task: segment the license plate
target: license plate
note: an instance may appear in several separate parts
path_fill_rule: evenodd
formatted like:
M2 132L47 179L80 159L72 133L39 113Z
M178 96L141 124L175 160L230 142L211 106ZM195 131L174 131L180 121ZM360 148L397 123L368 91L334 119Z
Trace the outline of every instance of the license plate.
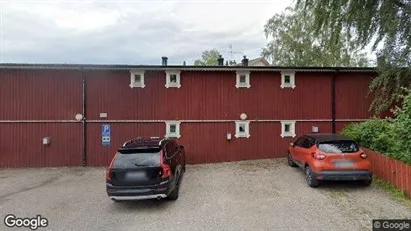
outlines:
M354 165L355 164L351 161L335 161L334 163L335 167L340 168L352 168Z
M140 179L144 179L146 176L145 172L129 172L129 174L128 172L126 176L127 178L128 179L133 180Z

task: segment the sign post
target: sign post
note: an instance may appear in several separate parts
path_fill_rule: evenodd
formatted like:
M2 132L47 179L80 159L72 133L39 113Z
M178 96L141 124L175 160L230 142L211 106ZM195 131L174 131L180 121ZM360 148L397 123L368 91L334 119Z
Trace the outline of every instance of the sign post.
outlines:
M105 146L110 146L110 141L111 129L109 124L103 124L102 127L102 145Z

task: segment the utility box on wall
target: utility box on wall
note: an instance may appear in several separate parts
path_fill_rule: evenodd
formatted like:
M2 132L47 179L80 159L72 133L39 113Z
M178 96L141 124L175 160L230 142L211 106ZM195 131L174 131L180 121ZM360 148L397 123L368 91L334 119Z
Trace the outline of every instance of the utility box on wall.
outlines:
M51 141L51 138L49 137L44 137L43 140L43 145L50 145Z

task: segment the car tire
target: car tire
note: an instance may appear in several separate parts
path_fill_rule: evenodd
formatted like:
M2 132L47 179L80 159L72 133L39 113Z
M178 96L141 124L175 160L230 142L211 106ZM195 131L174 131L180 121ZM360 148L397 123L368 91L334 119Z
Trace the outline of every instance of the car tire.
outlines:
M319 180L315 179L313 175L312 168L311 170L310 166L306 166L305 171L305 175L307 184L311 187L314 188L319 186Z
M362 180L361 182L363 186L370 186L372 182L372 179L368 179L366 180Z
M180 182L180 178L178 175L177 181L175 187L171 193L167 196L167 199L170 200L174 201L178 199L179 195Z
M297 166L292 159L291 155L292 154L288 153L287 158L288 165L291 167L297 167Z

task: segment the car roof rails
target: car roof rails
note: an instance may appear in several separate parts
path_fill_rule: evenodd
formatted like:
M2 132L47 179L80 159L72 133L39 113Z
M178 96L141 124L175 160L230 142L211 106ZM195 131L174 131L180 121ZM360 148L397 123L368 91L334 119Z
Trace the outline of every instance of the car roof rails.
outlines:
M147 145L152 146L156 144L156 143L158 139L158 146L162 146L163 142L170 140L168 137L162 137L164 138L156 137L150 137L149 139L145 139L141 137L137 137L137 138L129 140L124 143L122 147L127 147L125 146L134 145L136 146L141 145Z
M137 137L137 138L126 141L123 145L123 147L124 147L128 145L133 143L137 143L142 141L145 140L141 137Z

